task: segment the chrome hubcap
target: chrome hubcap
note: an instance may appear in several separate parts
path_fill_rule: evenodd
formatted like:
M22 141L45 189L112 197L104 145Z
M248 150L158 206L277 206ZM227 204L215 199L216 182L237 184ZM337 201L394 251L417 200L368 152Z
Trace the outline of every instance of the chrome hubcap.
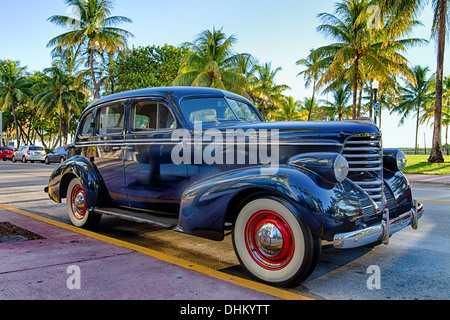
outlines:
M86 209L84 192L81 186L78 186L73 189L71 200L72 199L71 203L73 215L77 218L75 219L81 220L85 217L86 213Z
M274 224L268 223L264 223L266 224L261 225L256 232L257 243L259 250L269 257L274 257L278 256L281 252L283 248L283 237L281 232Z
M285 268L290 262L294 254L295 244L293 235L288 223L277 213L269 210L262 210L254 214L247 223L246 228L246 245L249 253L256 263L262 267L269 270L279 270Z

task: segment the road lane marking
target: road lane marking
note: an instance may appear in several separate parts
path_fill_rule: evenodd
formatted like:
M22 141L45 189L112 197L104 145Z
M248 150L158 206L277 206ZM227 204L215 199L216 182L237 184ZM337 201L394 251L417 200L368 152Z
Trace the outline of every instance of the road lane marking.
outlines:
M24 210L15 208L4 204L0 204L0 208L6 210L11 211L48 224L74 232L88 237L135 251L178 266L204 274L211 277L247 288L256 291L286 300L315 300L315 299L292 292L260 283L224 273L216 270L193 263L186 260L175 257L144 247L106 236L90 231L78 228L74 226L37 215Z

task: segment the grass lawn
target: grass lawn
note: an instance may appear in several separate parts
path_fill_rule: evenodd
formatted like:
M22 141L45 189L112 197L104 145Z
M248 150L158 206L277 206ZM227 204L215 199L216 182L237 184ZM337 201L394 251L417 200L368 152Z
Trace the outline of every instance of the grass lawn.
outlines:
M441 164L431 164L427 162L429 155L407 155L408 160L407 166L403 171L404 173L415 174L441 175L450 174L450 156L444 156L445 163Z

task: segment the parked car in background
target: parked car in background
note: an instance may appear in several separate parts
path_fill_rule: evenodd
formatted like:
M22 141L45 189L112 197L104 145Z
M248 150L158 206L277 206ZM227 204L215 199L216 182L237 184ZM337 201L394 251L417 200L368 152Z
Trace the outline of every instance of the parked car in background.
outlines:
M57 148L56 149L49 153L45 156L45 162L46 164L55 163L63 163L67 158L67 150L65 146Z
M53 171L45 190L54 201L60 203L65 199L70 220L77 227L93 229L104 214L152 224L184 233L219 241L230 235L239 261L251 275L269 284L289 287L297 285L309 277L319 261L322 240L339 249L347 249L369 245L388 244L391 235L411 225L416 230L424 209L413 197L411 187L402 171L406 164L406 155L399 150L382 148L382 133L372 121L362 120L334 122L266 122L251 103L241 96L217 89L168 87L137 90L108 96L90 105L82 114L73 146L69 146L69 159Z
M44 162L45 160L46 153L43 147L34 146L30 146L26 145L21 147L13 154L12 158L12 162L21 161L25 164L28 160L29 161L33 163L36 161L39 161Z
M14 150L10 148L4 147L0 147L0 159L3 159L3 161L10 160L12 159L12 155L14 154Z

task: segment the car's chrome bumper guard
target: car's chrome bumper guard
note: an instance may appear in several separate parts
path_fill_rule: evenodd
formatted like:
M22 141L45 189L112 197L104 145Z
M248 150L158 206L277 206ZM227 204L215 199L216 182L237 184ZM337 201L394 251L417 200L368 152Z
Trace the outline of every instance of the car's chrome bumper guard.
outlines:
M373 226L363 229L351 232L338 234L335 235L333 243L335 248L342 249L347 249L359 247L380 241L388 245L390 236L397 232L402 230L408 226L412 226L413 229L418 229L418 220L422 217L424 209L422 204L420 204L416 201L414 201L414 205L412 210L390 221L389 218L389 211L386 210L381 224Z

